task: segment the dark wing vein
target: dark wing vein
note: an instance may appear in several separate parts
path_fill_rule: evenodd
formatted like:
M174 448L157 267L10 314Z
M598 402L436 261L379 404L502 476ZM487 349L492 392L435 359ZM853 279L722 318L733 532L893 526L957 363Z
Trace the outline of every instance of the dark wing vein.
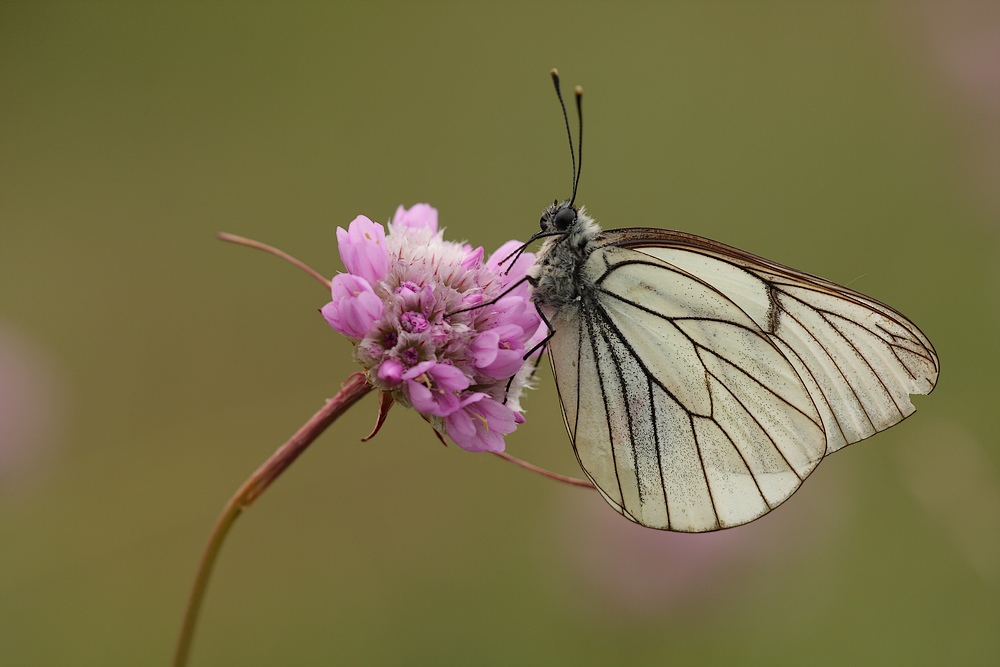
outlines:
M610 410L603 375L601 371L601 357L599 353L593 317L589 307L586 303L581 309L586 322L595 364L597 371L598 380L605 412L605 418L608 437L612 450L612 461L614 466L622 512L628 513L625 503L625 496L622 489L620 475L617 462L617 458L614 454L615 445L612 427Z
M891 391L879 373L872 365L868 359L855 345L851 339L833 322L834 318L839 318L859 326L866 331L871 331L854 321L843 317L834 312L819 310L820 313L823 318L830 326L854 351L857 356L867 365L881 385L892 402L900 416L901 419L905 418L905 414L898 404L893 396ZM904 363L900 359L900 363L910 376L914 377ZM891 351L892 345L886 343ZM898 355L893 352L894 356L898 359Z
M937 367L937 356L930 354L928 348L908 330L909 336L902 336L893 333L876 321L873 325L892 339L906 342L917 347L917 350L911 349L880 337L888 346L896 346L932 363ZM867 331L874 333L865 323L846 316L812 304L786 290L778 290L781 294L820 314L828 314L850 322ZM886 317L885 313L869 304L857 299L841 297L851 303L864 308L869 312L877 316ZM801 285L787 285L800 289L810 289L809 287ZM896 311L883 306L893 313ZM830 296L827 292L818 292ZM901 361L905 368L905 363Z
M633 412L634 408L630 399L628 385L622 369L622 363L615 346L609 336L609 330L613 331L614 335L628 348L627 342L622 339L621 333L607 318L605 313L604 319L606 326L601 328L601 334L606 344L613 361L614 371L617 376L619 389L625 409L625 414L629 436L632 442L632 456L633 466L637 473L637 493L641 506L643 499L643 490L642 485L638 480L638 472L640 468L637 450L635 443L637 439L633 418ZM612 445L615 446L614 437L612 437Z
M616 336L625 347L629 350L630 354L650 381L655 382L669 397L680 405L683 405L683 401L668 387L658 378L654 374L650 372L648 368L641 360L630 343L625 338L604 309L598 303L593 302L591 306L598 314L601 318L602 325L610 328L615 331ZM659 316L659 314L637 305L630 301L621 299L624 302L637 307L650 313ZM601 290L602 294L618 297L612 293Z
M668 530L671 525L670 516L670 505L668 501L667 487L663 474L663 463L658 424L656 413L656 409L653 382L647 377L648 398L649 402L654 446L657 456L657 467L660 479L660 486L662 490Z
M701 355L703 351L716 357L741 372L743 376L807 419L819 429L824 428L814 418L762 383L736 362L699 343L682 330L678 329L684 337L691 342L698 354L705 372L709 398L713 406L709 415L697 417L710 419L724 435L742 462L764 504L769 508L773 508L763 492L750 464L742 451L736 444L732 435L714 413L715 394L707 378L713 377L738 404L768 440L774 450L792 473L801 481L803 477L790 462L772 435L741 399L736 396L721 378L709 371ZM601 330L615 363L623 395L627 396L625 377L621 372L622 360L615 351L615 344L609 337L610 332L627 352L632 361L646 377L651 391L654 383L684 409L684 404L648 368L605 309L597 301L591 301L586 310L595 313L601 320ZM687 409L691 421L692 437L698 452L701 470L717 522L721 522L718 512L713 487L708 478L700 442L694 424L695 414ZM651 309L639 305L612 292L601 289L600 293L626 303L671 323L684 320L708 320L733 325L732 321L721 319L686 317L670 317ZM666 490L662 475L661 451L657 440L655 446L666 503ZM635 442L635 430L630 404L627 416L630 434ZM638 450L634 445L632 452L635 469L639 471ZM769 342L761 333L739 325L735 325ZM658 436L651 393L651 414L653 418L653 432ZM642 484L637 481L640 504L643 499Z
M683 321L716 322L733 326L753 334L764 339L760 332L749 327L725 319L717 318L689 317L670 317L609 291L601 289L600 293L610 297L671 323ZM697 350L704 349L735 367L739 369L756 384L808 419L822 429L822 423L817 423L813 417L791 403L784 397L762 383L734 361L714 350L710 349L699 343L681 329L678 329L683 336L688 339ZM655 382L675 400L678 400L648 369L633 351L632 355L648 377ZM606 311L598 305L602 317L609 326L614 326ZM617 332L623 344L631 349L627 341Z
M830 399L822 389L822 385L810 366L806 364L799 353L792 347L788 345L788 351L795 356L801 365L809 375L813 382L819 389L819 395L825 403L834 422L844 441L848 442L849 440L843 426L837 416Z
M744 466L747 470L748 475L753 481L758 493L766 506L771 507L770 503L767 500L747 459L741 450L736 444L732 436L722 425L719 421L714 420L742 461ZM709 372L734 400L738 403L757 424L761 426L754 416L746 409L744 404L735 395L721 379ZM776 451L784 458L774 441L762 426L761 429L772 443L775 447ZM795 470L789 465L789 469Z
M712 508L715 519L715 524L721 528L722 522L718 510L712 487L707 474L704 458L694 422L695 416L689 412L689 427L691 430L692 436L699 459L700 467Z
M688 413L692 438L699 458L701 473L705 483L705 488L711 501L716 523L721 526L713 490L706 471L704 459L694 423L695 414L685 408L683 401L649 370L637 353L607 312L598 302L585 296L583 300L587 304L581 309L588 313L588 321L592 324L588 328L591 332L599 327L616 364L623 395L627 397L626 382L620 370L621 360L613 351L615 346L608 336L612 333L617 341L646 378L650 388L650 415L655 415L655 403L652 399L652 385L656 385L676 404ZM666 504L666 486L663 479L662 454L658 437L657 423L653 417L652 428L660 478ZM639 470L638 453L633 441L632 453L636 472L636 480L640 503L642 500L642 485L639 479ZM631 413L628 414L629 429L634 438L635 433ZM618 482L623 512L625 503L619 474ZM611 433L610 413L608 419L609 437ZM618 474L617 457L614 457L616 474ZM602 377L601 384L603 394L606 390ZM604 409L608 410L606 396ZM603 290L602 293L617 296ZM613 436L611 446L615 447ZM667 510L669 527L669 508Z
M878 432L864 404L844 370L841 367L838 361L829 351L825 346L801 320L788 311L784 310L787 316L792 319L815 341L817 345L826 355L840 374L844 381L843 383L850 390L872 428L873 432ZM826 394L821 383L817 385L823 394L829 404L829 398ZM831 410L835 420L838 419L836 410Z
M576 371L576 407L574 419L574 427L573 432L574 448L575 450L575 441L578 433L580 416L581 375L582 363L583 337L583 321L577 317L578 333Z
M760 429L771 443L774 449L782 459L791 471L795 473L800 480L804 480L804 477L801 476L785 455L774 438L749 408L746 403L737 396L725 383L722 379L709 371L709 373L726 391L743 409L746 413ZM735 364L729 364L744 372L745 375L752 380L756 380L748 375L745 371ZM812 421L811 417L802 413L805 416L811 421ZM822 424L817 424L818 428L822 428ZM781 397L775 394L777 398L781 399ZM747 463L745 457L743 463ZM751 468L747 465L748 470ZM782 401L787 404L787 401ZM729 436L728 431L726 436ZM739 453L739 448L736 448ZM732 440L731 436L729 440ZM756 482L756 477L754 481ZM762 497L764 497L762 492ZM725 429L723 429L724 433Z
M934 378L927 378L933 388L939 369L939 360L931 343L907 317L892 307L861 293L811 274L785 266L741 249L709 239L685 232L650 228L625 228L603 232L594 243L599 247L611 246L643 252L660 248L680 251L723 262L733 267L749 272L769 285L805 289L826 295L842 301L866 308L870 311L894 321L908 331L914 338L913 342L926 352L925 358L934 365Z

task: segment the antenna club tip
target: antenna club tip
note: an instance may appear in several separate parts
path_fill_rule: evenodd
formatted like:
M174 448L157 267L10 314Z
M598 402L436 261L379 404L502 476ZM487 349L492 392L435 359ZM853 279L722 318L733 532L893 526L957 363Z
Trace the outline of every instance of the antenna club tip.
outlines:
M576 96L578 97L582 96L583 92L583 90L582 86L578 85L577 85L574 90Z
M557 68L552 68L550 71L550 75L554 77L557 77L559 73L558 72Z

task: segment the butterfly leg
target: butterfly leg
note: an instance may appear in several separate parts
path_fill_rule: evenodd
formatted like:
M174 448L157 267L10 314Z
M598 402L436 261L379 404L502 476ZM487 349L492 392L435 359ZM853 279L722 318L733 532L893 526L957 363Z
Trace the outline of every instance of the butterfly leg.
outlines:
M546 326L548 332L544 339L534 346L523 356L523 360L527 360L537 353L531 373L530 377L534 376L541 362L542 354L546 348L548 343L555 334L555 329L536 302L535 302L536 311L542 321ZM509 380L505 389L505 394L509 391L513 381L516 376L512 376ZM529 283L534 286L534 281L527 277ZM506 396L503 403L506 404Z
M523 283L528 282L534 285L530 276L525 276L510 285L496 297L488 301L476 305L446 313L443 317L449 317L453 315L474 310L495 304L504 297L511 293L515 289Z
M556 330L546 316L537 303L534 304L536 311L542 321L546 326L548 333L539 343L534 346L524 355L523 360L527 360L537 352L541 358L540 352L544 350L550 340L554 337ZM536 369L538 364L536 363Z

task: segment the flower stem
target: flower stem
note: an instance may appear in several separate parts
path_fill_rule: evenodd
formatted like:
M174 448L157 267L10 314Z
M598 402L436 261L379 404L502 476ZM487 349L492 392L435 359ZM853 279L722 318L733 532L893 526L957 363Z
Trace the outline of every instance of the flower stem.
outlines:
M282 472L328 427L344 412L372 389L362 373L353 373L337 393L283 445L252 474L229 500L213 528L201 558L189 597L173 663L174 667L184 667L187 663L199 612L205 595L212 570L227 534L242 511L253 503Z
M497 456L507 461L548 478L571 485L591 489L595 488L592 482L559 474L540 467L517 458L505 452L492 452Z
M219 232L217 236L220 240L261 250L274 255L289 262L307 273L326 287L328 291L331 287L331 282L318 272L299 260L285 252L264 243L225 232Z

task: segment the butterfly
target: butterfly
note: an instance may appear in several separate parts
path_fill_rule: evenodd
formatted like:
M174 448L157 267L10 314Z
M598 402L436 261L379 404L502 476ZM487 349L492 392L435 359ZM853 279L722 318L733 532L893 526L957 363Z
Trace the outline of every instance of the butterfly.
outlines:
M573 169L573 198L547 206L532 241L545 238L532 270L533 300L550 332L545 340L566 427L581 467L610 505L629 520L654 529L699 533L742 525L763 516L789 498L825 456L897 424L915 411L909 395L931 393L939 376L939 359L929 339L902 313L856 291L712 240L684 232L646 228L604 230L575 202L579 173L557 71L551 70L570 140ZM576 90L582 166L582 90Z

